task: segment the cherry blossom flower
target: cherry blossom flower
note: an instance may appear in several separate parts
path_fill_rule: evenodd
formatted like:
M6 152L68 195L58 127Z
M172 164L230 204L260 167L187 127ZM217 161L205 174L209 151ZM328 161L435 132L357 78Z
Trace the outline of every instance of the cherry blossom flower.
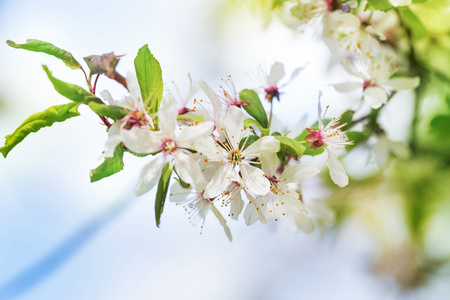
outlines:
M388 90L414 89L420 84L420 77L396 77L392 78L391 76L395 71L390 62L385 60L387 58L379 58L378 59L362 60L364 59L357 60L361 63L358 67L353 61L348 61L342 62L342 66L352 75L358 77L358 81L345 83L334 84L335 89L340 92L349 92L360 89L363 93L363 99L373 108L378 108L387 103L388 97Z
M277 152L280 146L279 142L272 136L262 137L252 144L245 148L246 144L245 141L242 146L239 146L241 140L244 136L245 132L244 127L244 113L238 108L234 106L230 106L224 119L223 126L219 129L225 138L224 140L210 138L198 145L198 152L202 155L206 156L206 160L221 162L221 166L213 178L208 184L205 191L205 197L212 198L218 196L234 181L244 185L250 191L258 195L263 195L268 193L271 185L261 169L251 166L251 164L261 164L256 159L270 153ZM238 173L239 168L240 176Z
M306 129L310 134L305 137L305 140L310 143L310 149L316 149L323 146L327 156L326 163L329 168L331 178L338 186L343 187L347 185L349 180L342 165L339 161L337 156L333 151L341 149L353 144L353 142L349 142L345 133L339 129L348 124L345 123L340 125L340 118L334 118L324 127L323 123L322 110L320 100L322 93L319 93L318 115L318 130L307 128Z
M255 81L259 86L253 89L258 93L264 93L266 99L270 102L275 98L280 102L280 89L290 83L305 67L300 67L294 70L291 75L289 81L281 85L279 83L280 80L285 77L285 69L283 64L279 62L275 62L271 67L270 71L267 75L267 71L260 65L257 70L256 74L253 76Z
M308 233L312 232L314 228L312 220L306 216L308 212L304 205L300 194L296 190L297 186L303 181L318 174L321 171L316 167L299 164L289 166L278 177L276 174L279 163L277 156L274 153L260 159L263 161L262 168L266 177L270 183L270 192L263 196L258 196L248 204L244 213L244 217L246 221L247 225L251 225L259 219L258 211L261 210L266 219L275 219L276 222L281 218L289 217L293 219L297 226ZM251 205L253 201L255 205Z
M158 114L160 131L155 132L147 128L142 128L126 134L123 141L127 148L136 153L142 154L157 153L151 162L144 166L141 172L139 182L135 191L137 195L141 195L147 192L154 186L158 179L162 168L168 157L173 157L175 164L176 171L182 180L190 184L195 188L204 188L206 183L198 163L192 156L192 151L197 143L210 136L213 128L212 122L203 122L184 128L176 125L176 118L178 114L178 110L176 102L172 95L168 94L163 97ZM180 130L179 134L175 135L176 128Z

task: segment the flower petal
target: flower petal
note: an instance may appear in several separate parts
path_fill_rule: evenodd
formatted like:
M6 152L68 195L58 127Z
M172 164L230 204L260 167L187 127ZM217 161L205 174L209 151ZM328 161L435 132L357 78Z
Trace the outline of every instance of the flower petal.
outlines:
M219 97L209 86L206 82L202 81L200 81L199 84L200 87L210 100L213 108L214 117L218 115L221 112L222 108L222 103Z
M387 80L381 84L384 86L386 86L394 90L407 89L415 89L420 83L420 78L418 77L409 78L407 77L398 77Z
M161 150L161 135L156 132L151 131L148 127L136 127L129 130L122 129L121 133L123 142L128 149L136 153L143 154L153 153Z
M177 103L175 99L171 94L166 94L168 95L163 96L158 113L159 123L160 128L162 132L165 137L174 137L174 132L176 125L176 118L178 114L178 110Z
M232 241L231 233L229 227L225 224L227 223L219 211L214 205L213 203L210 203L209 206L216 217L219 221L220 225L223 227L226 234L230 242Z
M260 169L243 163L239 166L240 168L242 178L246 187L252 192L258 195L263 195L267 194L270 190L270 183L268 179L264 176L264 172Z
M308 217L302 213L298 213L294 215L294 220L299 229L302 229L305 233L309 234L313 232L315 228L314 225L313 221Z
M186 189L180 186L178 183L173 183L170 190L170 197L169 199L171 202L180 203L186 200L187 196L194 190L190 189Z
M194 189L199 190L203 190L206 186L206 181L203 175L200 167L197 161L192 158L187 154L177 150L174 154L175 160L175 165L176 171L182 180L190 184Z
M223 156L227 156L227 152L214 141L213 138L206 138L195 145L195 149L196 149L198 153L202 153L201 155L207 156L206 157L210 160L215 161L219 161L221 160Z
M213 198L217 196L224 191L229 184L234 180L239 182L238 176L236 172L233 168L231 164L227 163L220 167L219 169L211 180L207 185L205 190L204 197L208 199Z
M285 69L283 64L279 62L275 62L271 67L270 72L267 79L268 81L269 86L277 86L280 79L284 77L285 75Z
M240 141L244 133L244 120L245 116L242 110L234 106L230 106L225 117L224 122L224 127L227 138L232 145L231 145L233 149L237 149Z
M184 127L180 134L176 138L177 145L181 145L184 147L189 148L199 144L202 140L207 138L211 136L214 125L212 122L208 121L206 122L202 122L197 125L193 125L189 127Z
M109 128L108 135L108 139L106 143L105 144L105 149L103 153L104 158L105 157L113 157L114 155L115 148L121 143L123 138L122 139L121 130L122 132L121 126L121 122L117 121Z
M281 178L286 179L286 183L299 183L305 180L318 174L321 171L317 168L312 166L297 164L295 165L290 166L284 170L280 177Z
M250 157L260 157L267 154L272 153L278 152L280 148L280 142L277 140L272 136L266 136L261 138L260 138L243 151L242 153Z
M381 106L387 102L387 93L383 88L379 87L369 87L365 89L364 94L364 101L366 101L371 107L376 109L381 107Z
M276 153L269 153L266 155L262 156L259 158L262 163L262 169L264 173L268 176L276 175L275 174L280 164L278 157Z
M341 187L348 185L349 180L347 175L342 165L338 159L337 155L326 147L324 147L327 157L326 163L329 168L330 176L334 183Z
M159 180L161 171L166 159L165 159L164 155L160 154L142 168L140 175L139 182L135 190L135 195L139 196L151 190L158 180Z
M362 89L362 83L360 82L346 82L348 83L344 83L332 84L332 85L336 90L337 91L343 93L348 93L354 91L358 89Z
M230 200L230 212L231 218L236 220L239 218L238 217L242 211L244 206L244 202L242 199L240 191L236 193L235 193L231 199Z

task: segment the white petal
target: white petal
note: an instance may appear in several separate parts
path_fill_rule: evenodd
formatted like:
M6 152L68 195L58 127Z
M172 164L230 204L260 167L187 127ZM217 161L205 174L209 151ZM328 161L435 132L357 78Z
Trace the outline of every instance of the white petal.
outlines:
M261 203L267 203L267 199L263 199L268 197L266 196L259 196L255 199L250 195L246 192L247 197L250 201L252 203L248 203L244 212L244 218L247 225L249 226L253 224L258 220L262 223L266 225L267 221L264 215L259 207L261 207Z
M350 82L346 83L332 84L332 85L336 90L337 91L343 93L348 93L354 91L358 89L362 89L362 83L360 82Z
M199 190L203 190L206 186L206 181L203 175L199 165L197 161L192 158L187 154L177 150L174 154L175 160L175 165L176 171L182 180L190 184L194 189Z
M280 147L280 142L277 140L272 136L266 136L259 139L252 144L242 152L243 154L248 156L251 157L260 157L270 153L274 153L279 151Z
M397 77L388 80L380 84L389 87L394 90L407 89L415 89L420 83L420 78L418 77L409 78L407 77Z
M369 87L365 89L364 94L364 101L366 101L371 107L376 109L381 107L381 106L387 102L387 93L383 88L379 87Z
M240 169L243 181L245 186L252 192L258 195L263 195L267 194L270 190L270 183L268 179L264 176L264 172L260 169L243 163L240 165Z
M197 144L201 143L202 140L207 138L211 136L214 125L212 122L208 121L204 122L188 127L184 127L180 134L176 138L177 145L183 145L183 147L189 148Z
M218 210L213 204L214 203L210 203L209 205L214 214L219 221L220 225L223 227L226 234L230 242L231 241L232 241L231 233L229 227L225 224L227 223L226 221Z
M140 89L139 84L137 79L136 74L132 73L133 72L128 72L127 74L127 78L126 78L128 89L133 97L134 99L141 100L142 102L142 98Z
M334 183L341 187L348 185L349 180L347 175L342 165L338 159L337 155L326 147L324 147L327 157L326 163L329 168L330 176Z
M104 158L105 157L113 157L114 155L115 148L122 142L122 137L121 132L122 130L120 121L116 121L109 129L108 134L108 139L106 143L105 144L105 149L103 153Z
M262 169L264 173L268 176L276 175L275 174L280 164L278 157L276 153L269 153L266 155L264 155L259 158L262 163Z
M195 149L196 149L198 153L200 153L210 160L215 161L219 161L221 160L223 156L227 156L227 152L221 147L217 145L213 138L206 138L195 145Z
M224 122L224 128L227 135L226 137L232 145L232 149L237 149L240 141L244 133L244 119L245 117L243 111L235 106L230 106L225 117Z
M226 188L233 180L238 181L237 174L233 168L231 164L226 163L219 169L211 180L207 185L205 190L204 197L208 199L213 198L217 196L225 190Z
M115 102L111 95L109 91L105 90L104 90L100 92L100 94L104 100L106 100L110 105L114 103L115 103Z
M135 190L135 195L139 196L151 190L156 183L160 177L161 171L166 159L163 154L159 154L151 161L142 168L140 175L139 182Z
M341 64L348 73L355 76L360 78L365 79L364 75L363 74L355 65L352 61L341 61Z
M254 205L250 203L248 203L245 209L244 214L244 218L246 225L250 226L258 221L259 217L256 209Z
M321 171L317 168L312 166L297 164L295 165L290 166L284 170L280 177L281 178L286 179L286 183L299 183L305 180L318 174Z
M186 189L180 186L178 183L175 183L171 186L170 191L170 196L169 200L172 202L179 203L184 201L187 197L193 190L191 189Z
M123 142L128 149L136 153L143 154L153 153L161 150L161 135L156 132L151 131L148 127L136 127L129 130L123 129L121 131Z
M174 132L176 125L176 118L178 114L178 110L177 103L175 99L171 94L166 94L168 95L163 96L158 113L159 123L160 128L164 136L169 137L174 137Z
M221 112L222 108L222 103L219 97L209 86L206 82L202 81L200 81L199 84L200 87L210 100L213 107L214 116L216 116Z
M268 77L267 79L268 79L269 86L276 86L278 85L278 81L285 76L285 71L284 66L283 64L279 62L275 62L272 66Z
M244 202L242 199L240 192L233 195L233 196L230 200L230 210L231 218L237 220L239 215L242 211L244 206Z
M313 221L308 217L302 213L298 213L294 215L295 224L306 233L309 234L313 232L315 227Z

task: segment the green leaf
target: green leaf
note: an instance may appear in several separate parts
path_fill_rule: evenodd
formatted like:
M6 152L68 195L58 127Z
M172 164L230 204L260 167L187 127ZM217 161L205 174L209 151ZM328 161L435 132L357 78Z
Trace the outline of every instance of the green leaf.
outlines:
M257 94L255 91L247 89L240 91L239 98L240 99L238 100L246 102L251 104L247 106L243 106L244 109L256 120L265 128L268 128L269 126L267 115Z
M173 169L170 164L170 162L166 162L162 170L160 179L158 183L158 187L155 202L155 218L157 227L161 226L160 225L160 219L163 212L164 205L168 190L170 179Z
M123 160L123 156L124 150L120 143L115 149L113 157L105 158L104 162L99 166L95 169L91 170L90 179L91 182L95 182L99 180L114 174L122 170L124 166Z
M48 54L53 56L63 61L66 65L72 69L82 69L81 65L76 61L72 54L64 50L57 47L50 43L38 40L32 39L28 39L25 44L17 44L9 39L6 43L10 46L14 48L27 50L36 52L40 52Z
M134 62L137 77L141 93L146 110L150 115L156 113L159 108L163 91L163 86L162 73L159 62L154 58L149 49L147 44L140 48Z
M407 7L397 7L398 11L400 15L400 16L404 22L411 30L412 35L414 39L418 40L422 38L427 36L427 30L425 27L415 14Z
M344 124L347 123L347 125L342 127L341 130L342 131L346 131L349 125L351 125L355 111L351 110L348 110L341 115L340 124Z
M94 102L89 102L88 105L96 114L110 118L116 121L121 119L125 117L129 112L130 111L122 107L111 105L107 105L101 104Z
M393 7L389 0L368 0L364 10L374 10L387 11L393 8Z
M44 127L50 126L56 122L62 122L72 117L79 116L78 107L81 104L72 102L67 104L61 105L53 106L41 112L35 114L26 119L13 133L5 137L6 141L4 146L0 147L0 151L6 159L7 154L29 134L37 131Z
M259 137L255 135L249 135L249 136L242 138L239 144L239 149L244 150L259 139L261 137ZM245 142L245 147L244 145Z
M280 6L285 2L290 1L288 0L273 0L272 9L272 10L278 7L279 6Z
M103 102L97 98L91 93L76 85L64 82L54 77L45 64L43 68L54 87L57 92L63 96L75 102L80 102L86 104L92 101L102 104Z
M306 149L304 145L299 141L283 136L275 136L275 137L281 144L283 146L292 154L294 154L300 157L302 156Z
M270 132L268 128L265 128L257 121L254 119L248 118L244 120L244 127L245 129L250 127L252 126L256 126L261 132L264 136L270 135L269 134Z
M349 141L353 141L354 145L352 146L346 147L347 151L351 151L351 150L355 149L355 147L359 145L363 142L367 140L370 137L364 132L354 131L350 131L346 133Z
M177 120L184 120L184 119L188 120L192 120L198 122L202 122L206 119L201 115L178 115L177 118Z
M433 134L443 140L450 140L450 129L449 131L450 125L450 115L438 115L432 119L430 123L430 129Z

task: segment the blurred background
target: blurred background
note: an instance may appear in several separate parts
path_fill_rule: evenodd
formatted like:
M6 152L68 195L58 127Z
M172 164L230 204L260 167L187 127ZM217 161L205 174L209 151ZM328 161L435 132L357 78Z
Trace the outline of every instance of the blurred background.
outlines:
M434 83L424 93L423 112L416 152L410 159L393 163L388 169L381 171L369 156L369 147L360 146L342 160L351 178L349 187L339 189L327 183L327 169L323 170L325 181L309 180L303 185L305 202L327 203L326 218L316 221L317 230L309 235L275 223L246 226L241 217L239 222L229 222L234 242L228 242L219 223L210 215L203 229L191 226L182 208L167 201L160 227L156 229L154 215L154 191L140 197L133 196L141 166L149 160L125 155L123 172L91 184L88 173L102 162L101 154L107 135L97 116L88 109L80 107L81 116L31 134L4 159L0 159L0 299L350 299L450 299L449 269L450 245L450 172L449 167L450 139L446 114L449 114L448 69L443 68L444 78L429 81ZM19 44L30 38L47 41L71 52L81 64L84 56L112 52L125 55L116 69L123 75L134 70L133 60L142 45L147 44L161 65L165 83L172 89L174 82L182 94L189 88L188 71L195 80L204 80L217 91L221 78L231 75L238 90L256 87L248 74L255 71L259 63L268 67L275 61L284 62L288 74L298 67L307 65L306 69L283 90L280 103L275 103L274 112L280 130L299 131L317 121L317 96L319 88L324 91L323 104L330 104L329 116L337 115L358 104L360 98L336 93L328 84L344 81L346 75L340 67L330 64L332 55L315 30L296 32L276 21L264 27L264 20L249 7L225 1L190 0L180 1L50 1L2 0L0 5L0 135L4 137L12 132L29 116L50 106L68 102L52 88L40 65L45 64L61 80L84 86L83 73L69 69L57 59L43 54L14 49L5 43L9 38ZM411 142L410 130L414 105L412 91L398 93L383 111L380 120L392 141ZM436 13L450 14L446 1L441 8L430 0L430 10L423 9L423 20L441 20L440 27L429 21L430 41L422 45L425 54L434 49L431 45L442 44L441 62L429 62L439 68L448 61L448 18L437 18ZM97 90L109 89L116 99L126 92L121 86L105 77L100 77ZM323 167L325 158L321 155L302 162ZM438 113L444 117L431 123Z

